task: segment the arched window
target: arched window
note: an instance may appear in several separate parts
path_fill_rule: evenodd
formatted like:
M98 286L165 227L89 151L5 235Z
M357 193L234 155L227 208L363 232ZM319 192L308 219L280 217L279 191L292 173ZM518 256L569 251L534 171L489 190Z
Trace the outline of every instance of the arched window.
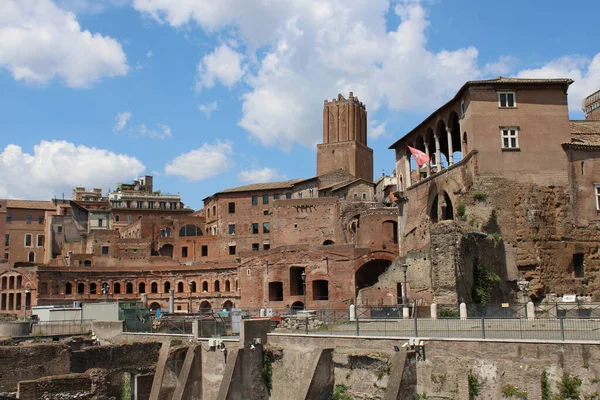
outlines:
M164 283L164 291L162 292L166 293L170 293L169 292L171 288L170 281L169 283L168 281Z
M116 294L120 294L121 292L121 287L120 283L115 283L113 287L113 293Z
M139 283L138 288L138 293L142 294L145 293L145 284L146 283L143 282Z
M97 292L97 287L96 283L91 283L89 287L89 293L92 294L96 294Z
M178 282L177 287L177 292L179 293L183 293L184 291L184 283L182 282Z
M236 278L235 285L235 290L238 291L239 289L239 284L237 279Z
M227 292L231 291L231 287L230 282L231 281L227 280L225 282L225 291Z
M129 281L126 285L126 293L128 294L132 294L133 292L133 284L130 282Z
M204 313L209 313L212 308L211 304L207 301L202 301L200 305L200 311Z
M199 226L191 224L187 224L180 228L179 235L181 237L187 237L202 236L203 234L201 229Z
M65 294L67 295L71 295L72 293L72 284L70 283L66 283L65 288Z
M209 286L207 281L203 281L202 284L202 292L208 292L208 288Z
M189 286L190 290L191 293L195 293L197 290L197 286L195 281L191 281Z
M332 245L336 243L332 240L328 240L330 239L326 240L323 243L323 245Z
M33 262L31 263L35 262L35 253L33 252L29 252L28 255L28 262Z
M214 283L214 292L220 292L220 283L217 279Z
M85 292L85 284L83 283L78 283L77 288L77 294L84 294Z
M156 282L152 282L151 285L151 293L158 293L158 284Z
M228 300L223 303L223 309L228 310L228 311L232 309L230 308L233 308L233 303L229 300Z
M92 263L91 260L85 260L84 263L84 267L91 267Z

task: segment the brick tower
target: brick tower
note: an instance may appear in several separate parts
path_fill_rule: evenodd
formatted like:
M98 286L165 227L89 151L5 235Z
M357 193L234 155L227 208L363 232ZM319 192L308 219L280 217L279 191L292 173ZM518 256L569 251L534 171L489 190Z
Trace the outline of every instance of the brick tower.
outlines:
M323 143L317 146L317 175L321 175L332 171L341 168L358 178L362 178L371 181L373 180L373 150L367 146L367 112L365 107L351 91L347 100L339 93L337 100L324 101L323 120Z

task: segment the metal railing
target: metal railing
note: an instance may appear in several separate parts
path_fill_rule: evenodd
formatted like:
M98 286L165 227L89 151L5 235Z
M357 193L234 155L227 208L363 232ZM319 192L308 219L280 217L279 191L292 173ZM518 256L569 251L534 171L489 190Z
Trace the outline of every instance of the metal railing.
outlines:
M585 303L577 304L542 304L536 307L534 316L528 316L526 304L504 305L471 305L467 307L468 317L460 318L459 305L438 305L438 316L433 320L429 313L429 307L409 307L408 312L409 318L403 318L403 309L401 305L393 306L356 306L353 319L348 310L330 309L311 310L308 320L291 314L277 317L281 320L276 331L283 333L313 333L337 335L448 338L538 340L551 340L566 341L573 340L600 341L600 304Z

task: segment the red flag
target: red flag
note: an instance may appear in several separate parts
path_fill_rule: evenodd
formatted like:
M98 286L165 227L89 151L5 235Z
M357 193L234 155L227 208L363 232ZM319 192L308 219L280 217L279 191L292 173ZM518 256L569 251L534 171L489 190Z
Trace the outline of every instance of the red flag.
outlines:
M419 168L423 166L425 164L430 161L430 157L425 153L421 151L410 146L408 146L409 149L411 153L414 157L417 164Z

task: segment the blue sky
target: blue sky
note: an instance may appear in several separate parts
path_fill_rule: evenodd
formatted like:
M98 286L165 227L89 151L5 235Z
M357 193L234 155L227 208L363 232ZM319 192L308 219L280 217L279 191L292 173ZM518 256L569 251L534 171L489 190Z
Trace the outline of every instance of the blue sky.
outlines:
M114 188L119 181L128 181L141 174L154 174L156 187L166 192L180 192L185 203L199 209L203 198L225 188L256 182L314 176L316 168L315 145L321 138L323 101L352 90L366 104L369 114L369 142L375 153L375 176L393 171L394 154L386 148L449 98L467 80L502 76L569 77L576 81L569 92L571 118L583 118L579 108L582 97L600 89L600 55L596 38L600 3L594 0L571 2L541 0L492 2L482 1L294 0L195 0L0 0L0 197L42 199L69 194L73 186Z

